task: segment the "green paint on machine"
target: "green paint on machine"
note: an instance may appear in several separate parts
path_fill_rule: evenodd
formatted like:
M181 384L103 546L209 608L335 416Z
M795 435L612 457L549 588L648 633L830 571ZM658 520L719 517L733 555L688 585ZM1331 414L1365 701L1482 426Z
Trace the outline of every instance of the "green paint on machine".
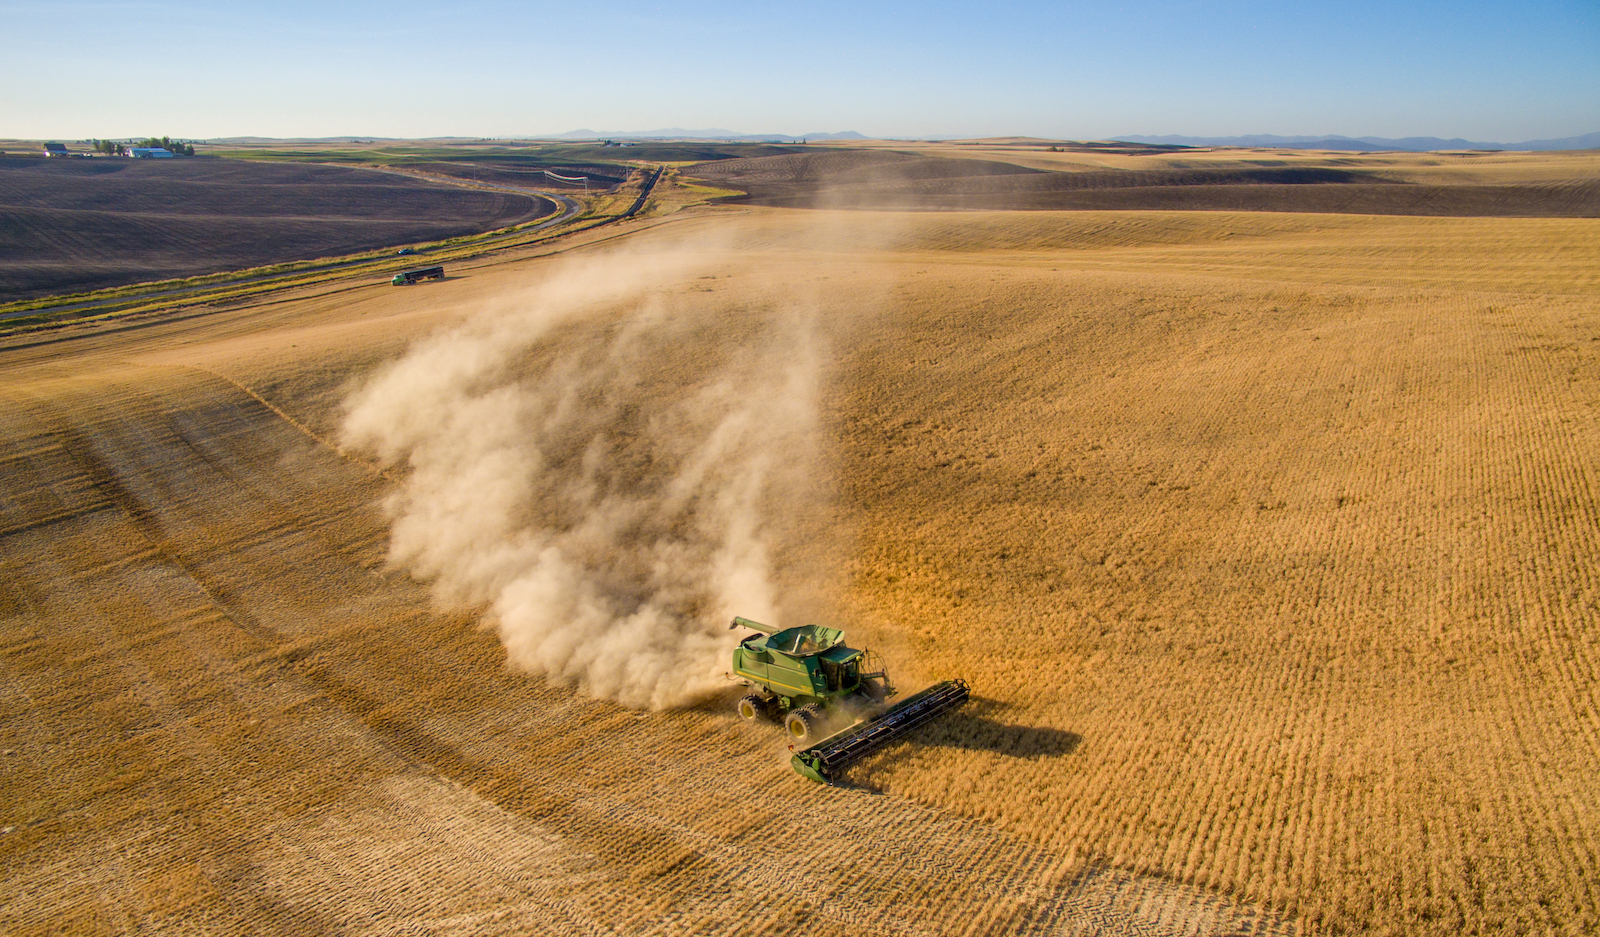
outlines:
M732 653L732 675L753 690L738 702L738 713L747 721L766 719L782 722L792 743L811 746L793 758L794 768L804 776L820 782L831 781L845 766L966 701L968 693L965 682L951 680L918 694L886 713L880 708L896 691L877 654L843 645L843 631L811 624L782 630L737 616L729 629L745 628L758 632L741 640ZM852 701L868 712L878 711L874 718L823 739L821 729L826 713ZM836 745L831 758L819 756L825 745L847 739L858 739L854 744ZM870 738L873 744L865 745L861 738Z
M394 276L391 281L392 285L411 285L426 279L443 279L445 275L443 266L435 266L433 267L403 272Z

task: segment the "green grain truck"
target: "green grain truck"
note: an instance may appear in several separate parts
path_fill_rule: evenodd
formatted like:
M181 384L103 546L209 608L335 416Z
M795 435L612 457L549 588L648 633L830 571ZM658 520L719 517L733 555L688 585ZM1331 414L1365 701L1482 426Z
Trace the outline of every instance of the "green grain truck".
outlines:
M426 279L443 279L445 275L443 266L436 266L403 272L394 276L391 281L392 285L411 285Z

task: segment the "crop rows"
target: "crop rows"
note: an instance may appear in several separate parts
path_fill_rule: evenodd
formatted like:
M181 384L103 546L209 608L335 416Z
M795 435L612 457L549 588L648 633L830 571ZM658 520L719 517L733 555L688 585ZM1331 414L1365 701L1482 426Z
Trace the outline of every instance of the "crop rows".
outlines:
M905 623L923 670L965 676L993 701L993 718L950 722L927 754L895 753L874 768L887 789L1078 849L1297 912L1318 927L1415 933L1499 932L1509 927L1582 930L1597 925L1595 777L1600 770L1596 613L1600 606L1593 414L1600 403L1600 334L1581 261L1546 262L1550 293L1395 290L1392 281L1467 266L1494 275L1457 227L1445 242L1414 241L1415 273L1384 261L1382 228L1305 272L1257 263L1249 279L1218 276L1218 249L1194 249L1175 274L1154 272L1184 251L1083 260L1069 276L1049 276L1031 254L1006 265L981 257L961 269L974 283L948 299L942 277L907 275L896 315L859 341L855 379L885 388L846 441L862 531L858 599L867 617ZM1069 758L1008 749L1001 742L1016 725L1080 737ZM1541 244L1550 258L1585 246L1511 228L1510 249ZM1350 253L1379 270L1379 288L1346 282ZM1261 242L1257 262L1282 254L1281 244ZM1253 251L1232 248L1241 269Z
M434 613L416 584L379 570L383 529L371 502L380 478L331 452L230 383L193 368L124 367L74 379L37 378L7 385L7 525L3 735L7 789L0 915L9 934L198 928L220 933L428 930L519 933L748 933L804 927L815 933L1092 933L1166 920L1193 934L1224 932L1247 920L1269 932L1283 925L1215 895L1077 862L1030 842L914 804L809 786L790 772L770 734L734 725L724 711L636 714L506 671L494 640L467 615ZM65 513L49 490L82 491L84 477L113 506Z
M1599 928L1600 732L1596 482L1600 363L1591 221L1126 215L839 216L747 211L662 226L631 238L618 263L690 244L701 265L651 285L653 301L696 324L660 350L657 381L710 346L735 354L782 296L813 307L832 365L821 396L831 512L771 520L777 581L798 607L884 654L904 692L944 676L966 676L976 697L961 713L853 769L844 787L815 787L792 774L775 728L738 725L724 699L672 713L633 712L509 670L479 608L436 608L423 585L384 565L386 534L376 503L395 481L329 446L344 382L428 321L421 291L385 291L192 325L156 326L59 354L9 352L0 395L0 829L0 929L394 932L743 933L1579 933ZM433 314L442 324L471 304L539 294L546 266L478 267ZM552 332L551 342L605 342L613 319L601 314Z

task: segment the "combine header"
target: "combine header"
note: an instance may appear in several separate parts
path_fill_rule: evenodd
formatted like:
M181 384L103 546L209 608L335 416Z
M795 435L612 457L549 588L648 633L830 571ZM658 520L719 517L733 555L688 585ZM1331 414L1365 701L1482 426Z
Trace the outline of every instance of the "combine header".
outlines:
M967 701L971 692L964 680L956 679L937 684L914 695L875 719L850 727L794 755L790 763L799 774L824 783L834 781L845 768L919 727L957 708Z
M735 618L729 629L744 627L760 633L744 638L733 652L733 675L754 690L739 701L738 712L747 722L764 718L782 722L793 743L810 745L791 759L796 772L823 783L833 781L848 766L959 706L969 698L969 688L963 680L950 680L925 689L884 712L881 707L896 691L876 654L844 646L840 630L811 625L781 630L744 618ZM872 717L818 741L826 711L854 703Z

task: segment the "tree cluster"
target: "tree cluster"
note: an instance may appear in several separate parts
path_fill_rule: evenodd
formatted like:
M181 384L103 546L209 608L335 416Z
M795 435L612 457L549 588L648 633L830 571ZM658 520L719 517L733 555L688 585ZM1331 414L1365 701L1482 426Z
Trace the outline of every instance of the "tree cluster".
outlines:
M139 142L136 146L151 148L164 148L177 155L194 156L194 149L192 144L187 144L164 136L158 139L153 137Z
M149 148L164 148L176 155L194 156L194 145L164 136L160 138L151 137L134 142L130 146ZM91 140L95 151L110 155L127 156L128 145L105 140Z

